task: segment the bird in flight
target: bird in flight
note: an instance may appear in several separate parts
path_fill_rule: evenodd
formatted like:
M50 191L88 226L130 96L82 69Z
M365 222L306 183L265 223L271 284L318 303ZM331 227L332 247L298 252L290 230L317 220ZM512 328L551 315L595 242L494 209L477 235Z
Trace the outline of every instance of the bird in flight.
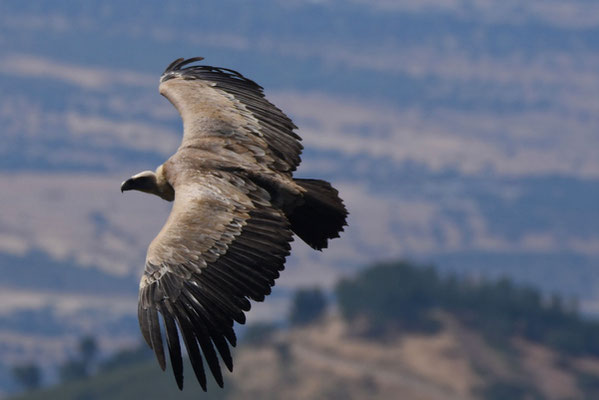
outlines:
M302 146L294 124L284 113L265 98L262 87L233 70L197 64L203 57L187 59L180 58L170 64L160 78L159 91L178 109L183 121L183 140L176 153L154 171L141 172L122 182L121 191L136 190L156 195L174 204L167 221L149 246L139 292L138 315L142 335L156 355L160 367L164 370L166 365L163 336L165 336L172 369L179 388L183 388L183 369L180 336L185 346L195 374L202 388L206 390L205 363L220 387L224 386L219 358L231 372L233 366L230 347L236 345L234 322L245 323L245 313L251 308L250 300L261 301L270 293L289 253L293 232L315 250L326 248L329 239L338 237L346 223L347 211L336 190L324 180L292 178L292 174L299 164Z

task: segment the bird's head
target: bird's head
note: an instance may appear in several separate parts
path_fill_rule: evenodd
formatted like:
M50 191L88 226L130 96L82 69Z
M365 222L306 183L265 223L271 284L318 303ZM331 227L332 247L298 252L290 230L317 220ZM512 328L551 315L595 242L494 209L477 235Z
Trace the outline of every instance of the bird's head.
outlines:
M131 190L135 190L156 195L168 201L174 201L174 191L170 184L166 180L164 176L162 166L158 168L156 173L152 171L143 171L122 182L121 187L121 192Z
M155 193L157 189L157 181L155 173L152 171L143 171L122 182L121 187L121 192L132 190L136 190L148 193Z

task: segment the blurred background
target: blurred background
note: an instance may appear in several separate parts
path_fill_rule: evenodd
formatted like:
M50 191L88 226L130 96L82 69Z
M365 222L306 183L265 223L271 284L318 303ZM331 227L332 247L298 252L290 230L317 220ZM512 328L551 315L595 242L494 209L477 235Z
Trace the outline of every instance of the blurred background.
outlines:
M137 1L109 0L89 2L29 0L0 2L0 394L28 399L208 398L437 399L599 399L599 160L599 4L591 0L375 0ZM338 188L351 213L347 231L320 254L297 241L272 295L250 311L248 327L236 327L242 342L235 355L236 373L226 375L225 391L213 385L201 396L190 372L180 394L169 371L165 374L141 344L136 315L137 289L147 246L167 217L171 205L153 196L119 192L119 183L140 170L154 169L177 149L181 136L181 122L175 109L157 91L159 75L174 58L204 56L206 64L235 69L264 86L267 97L296 121L305 147L298 176L328 179Z

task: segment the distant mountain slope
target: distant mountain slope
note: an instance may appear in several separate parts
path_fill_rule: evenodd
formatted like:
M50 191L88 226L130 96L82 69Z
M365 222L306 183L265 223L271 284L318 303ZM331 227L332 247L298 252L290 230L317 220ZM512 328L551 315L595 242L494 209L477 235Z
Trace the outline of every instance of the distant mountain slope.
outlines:
M382 399L455 400L594 399L599 393L599 359L570 357L525 341L514 341L516 352L490 346L475 332L464 328L449 316L442 316L444 328L434 335L406 334L380 342L367 341L352 334L353 329L338 318L330 318L315 324L276 335L264 345L244 345L235 353L235 373L226 375L225 392L212 385L207 393L201 392L191 372L187 373L185 390L179 393L169 370L164 374L153 360L114 369L83 381L75 382L15 398L21 400L129 399L133 398L156 399L234 399L241 398L264 399ZM186 364L186 371L191 371L191 366Z
M82 381L77 381L54 388L33 393L15 398L21 400L53 399L58 400L98 400L102 399L119 400L144 399L193 399L220 400L225 398L227 391L219 391L215 384L210 386L211 391L207 393L203 392L200 386L191 379L186 380L186 391L180 392L177 387L172 385L171 376L164 373L156 366L154 360L143 362L106 372ZM186 364L186 368L191 368L191 364Z
M417 266L404 262L375 265L360 272L356 277L341 281L336 287L336 304L326 312L325 302L306 301L306 296L295 296L291 314L302 318L290 318L288 328L281 329L274 325L248 327L234 354L234 373L226 373L224 391L217 388L211 379L207 398L228 399L393 399L448 400L547 400L596 399L599 393L599 322L580 318L576 305L562 301L559 297L545 298L537 289L516 285L509 280L479 281L438 274L432 267ZM179 394L170 371L161 372L146 344L137 350L119 354L101 365L97 376L20 396L18 400L101 398L119 399L128 396L152 399L202 396L189 364L185 366L186 388ZM317 290L303 292L317 294Z

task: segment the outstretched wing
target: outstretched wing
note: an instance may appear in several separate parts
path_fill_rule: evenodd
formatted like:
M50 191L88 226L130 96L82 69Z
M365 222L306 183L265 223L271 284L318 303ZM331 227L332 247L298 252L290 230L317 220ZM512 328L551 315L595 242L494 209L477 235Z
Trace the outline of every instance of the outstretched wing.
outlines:
M206 173L190 172L183 184L176 186L176 195L170 216L161 231L151 244L148 251L145 270L140 285L138 313L141 330L146 342L154 351L163 371L166 363L162 337L164 332L173 371L179 388L183 388L183 370L179 332L183 340L196 376L203 389L207 390L204 360L218 384L224 385L218 356L231 371L232 361L229 346L235 346L236 338L233 328L234 321L245 323L244 312L250 309L249 299L260 301L269 293L284 264L285 258L289 253L292 236L287 219L282 212L271 207L268 193L251 182L230 174L218 172ZM164 330L160 325L158 314L162 315Z
M244 152L250 151L258 162L280 172L291 173L299 164L302 147L299 136L292 131L297 127L284 113L265 98L262 87L233 70L203 65L182 68L191 63L202 60L200 57L186 60L179 59L170 64L162 75L159 90L178 110L184 122L184 135L181 147L201 147L205 138L221 138L224 146L233 151Z

